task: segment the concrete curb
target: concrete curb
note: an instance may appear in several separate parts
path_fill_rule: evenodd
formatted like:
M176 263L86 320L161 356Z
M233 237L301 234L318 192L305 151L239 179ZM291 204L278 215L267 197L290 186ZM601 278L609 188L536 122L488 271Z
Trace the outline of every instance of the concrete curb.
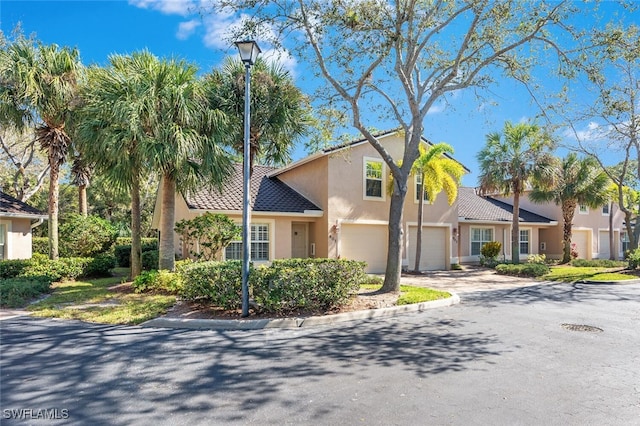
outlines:
M139 325L143 327L164 328L204 329L223 330L252 330L268 328L293 328L310 327L333 324L350 321L393 317L407 313L420 312L430 309L445 307L460 303L460 298L455 292L449 292L451 297L428 302L360 311L348 312L339 314L301 318L227 320L186 319L176 318L156 318L145 322Z
M632 284L636 284L640 283L640 279L632 279L628 280L617 280L613 281L607 280L581 280L577 282L579 282L585 284L596 284L617 285Z

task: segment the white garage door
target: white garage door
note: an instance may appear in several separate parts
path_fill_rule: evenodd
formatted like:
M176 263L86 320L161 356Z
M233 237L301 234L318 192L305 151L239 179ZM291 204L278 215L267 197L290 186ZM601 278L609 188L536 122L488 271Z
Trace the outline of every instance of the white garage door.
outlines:
M599 252L598 257L601 259L609 259L610 255L610 250L609 231L599 231Z
M445 270L448 262L449 258L446 248L446 229L442 227L423 227L422 236L421 258L420 267L421 270ZM413 270L415 265L417 236L417 227L409 227L409 247L408 266L409 270Z
M370 225L342 224L340 231L340 255L342 259L358 260L367 262L366 272L371 273L384 273L386 268L388 237L388 229L386 225Z
M578 253L578 258L583 259L590 259L591 255L590 250L588 250L588 231L572 231L572 235L571 240L572 244L576 244L576 248Z

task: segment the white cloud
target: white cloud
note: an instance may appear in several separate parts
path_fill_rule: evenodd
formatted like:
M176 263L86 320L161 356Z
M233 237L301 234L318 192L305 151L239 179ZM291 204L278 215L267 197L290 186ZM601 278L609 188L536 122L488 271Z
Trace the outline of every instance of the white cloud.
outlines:
M181 40L185 40L191 36L194 32L197 27L202 23L197 19L193 19L193 20L182 22L179 25L177 33L176 32L176 37Z
M284 52L273 49L266 49L262 51L261 56L265 61L270 62L276 62L282 65L285 70L289 71L290 74L295 80L296 76L297 60L288 52Z
M441 103L440 104L436 104L432 105L427 114L428 115L438 114L444 112L447 106Z
M196 4L194 0L129 0L129 4L139 8L157 10L164 14L173 15L177 14L178 15L185 16L194 13Z

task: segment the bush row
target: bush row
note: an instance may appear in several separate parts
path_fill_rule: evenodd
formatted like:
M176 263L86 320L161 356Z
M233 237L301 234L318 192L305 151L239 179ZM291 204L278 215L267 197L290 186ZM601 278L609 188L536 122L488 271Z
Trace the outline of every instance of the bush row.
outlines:
M0 279L0 306L11 308L23 307L28 301L42 294L50 292L51 281L45 277L22 277L20 278Z
M625 261L618 261L607 259L594 259L590 260L582 259L575 259L571 261L571 265L575 267L603 267L607 268L622 267L626 267L629 263Z
M127 237L122 237L117 239L114 249L114 253L118 266L123 267L131 267L131 238ZM145 267L145 253L151 251L158 251L158 240L154 238L142 238L142 253L143 269L149 270L152 269L157 269L158 262L157 261L157 252L156 255L156 260L154 264L151 255L147 255L147 261L149 268Z
M495 267L495 269L498 274L526 277L537 277L545 275L550 272L550 268L546 264L534 263L526 263L522 264L500 264Z
M109 274L109 270L115 267L115 257L105 254L99 255L94 258L61 258L57 260L51 260L41 254L34 254L31 259L17 260L8 260L0 262L0 279L6 279L20 277L45 277L51 281L70 280L80 277L84 277L105 276Z
M324 259L277 259L268 267L250 268L250 282L254 304L261 312L284 313L300 309L312 311L324 311L343 304L358 291L360 283L367 280L364 271L365 263L348 260ZM237 309L241 307L242 282L240 261L181 263L175 274L152 271L141 274L132 284L137 291L157 291L177 294L187 300L203 300L224 309Z

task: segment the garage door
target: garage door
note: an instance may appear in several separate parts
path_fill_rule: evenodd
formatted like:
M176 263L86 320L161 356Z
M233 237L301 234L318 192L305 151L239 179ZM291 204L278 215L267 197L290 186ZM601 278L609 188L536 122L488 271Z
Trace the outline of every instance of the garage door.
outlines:
M446 269L449 258L446 248L446 229L442 227L423 227L422 236L421 258L420 267L421 270L444 270ZM409 227L409 245L408 268L412 271L415 265L417 234L417 227Z
M599 252L598 257L601 259L609 259L610 255L610 250L609 231L599 231Z
M367 263L366 272L371 273L384 273L386 268L388 237L388 229L386 225L368 225L342 224L340 232L340 258L347 259L364 261Z
M585 259L590 259L591 255L590 250L588 250L588 231L572 231L572 235L571 240L572 244L575 244L578 254L578 258Z

